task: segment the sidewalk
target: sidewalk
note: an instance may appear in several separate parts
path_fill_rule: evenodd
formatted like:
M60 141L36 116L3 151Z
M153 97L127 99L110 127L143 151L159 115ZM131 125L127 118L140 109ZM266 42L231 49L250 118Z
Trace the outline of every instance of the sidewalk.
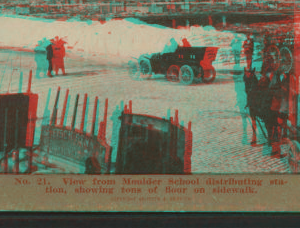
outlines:
M212 111L210 112L203 112L199 115L202 120L201 124L202 126L200 132L198 128L193 130L194 136L193 138L194 142L192 161L192 173L267 173L277 172L282 173L289 172L289 169L287 157L279 159L280 158L271 157L271 146L268 146L262 132L258 129L258 135L257 146L251 146L250 143L252 135L252 131L249 117L243 121L247 121L247 125L245 129L243 129L241 115L237 112ZM282 154L287 153L287 145L282 145ZM198 153L194 153L195 150L201 151Z
M288 157L280 158L271 157L272 148L268 144L257 122L257 146L251 146L252 132L252 128L251 119L244 108L246 105L246 97L243 95L244 91L243 72L237 71L235 75L230 74L234 82L226 80L223 85L215 85L211 88L211 92L217 95L208 95L210 103L197 112L197 116L192 125L193 139L192 173L278 173L286 173L290 172L288 162ZM223 81L228 76L228 70L227 74L222 75L218 71L216 80ZM287 153L288 145L281 145L281 154ZM263 123L261 124L265 133L267 133ZM229 92L235 89L235 93ZM221 72L226 74L226 71Z

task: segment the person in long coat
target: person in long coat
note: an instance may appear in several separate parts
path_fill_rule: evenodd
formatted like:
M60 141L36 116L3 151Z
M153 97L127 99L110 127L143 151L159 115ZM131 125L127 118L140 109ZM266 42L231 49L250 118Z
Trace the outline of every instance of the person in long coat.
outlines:
M191 47L191 45L185 36L182 40L182 45L183 43L182 47Z
M234 55L235 64L238 65L240 64L240 55L241 51L242 43L241 39L239 38L237 34L236 34L234 38L233 38L231 43L232 51Z
M53 67L52 63L53 55L53 40L50 40L51 43L46 47L47 57L48 63L49 63L47 76L52 77L52 73Z
M247 64L247 68L250 69L251 69L252 63L252 59L254 48L254 44L253 40L250 35L249 33L247 36L247 38L244 42L243 46L245 55L246 56Z
M286 106L288 93L287 95L287 92L288 80L286 76L283 72L278 71L274 73L274 77L271 80L269 87L270 94L272 99L271 102L270 115L274 117L273 130L273 137L272 152L272 156L279 156L279 158L284 157L285 155L281 153L281 147L282 131L285 127L286 122L287 118L287 107L282 106ZM281 74L285 78L281 79Z
M34 48L35 56L35 61L37 66L36 71L36 78L40 78L40 74L47 75L48 67L48 62L46 57L47 53L46 51L45 53L45 48L42 41L38 41L38 45Z
M56 36L53 46L53 64L54 70L57 76L58 74L59 69L61 69L64 76L66 73L65 74L64 60L65 54L65 50L64 46L65 42L57 37Z

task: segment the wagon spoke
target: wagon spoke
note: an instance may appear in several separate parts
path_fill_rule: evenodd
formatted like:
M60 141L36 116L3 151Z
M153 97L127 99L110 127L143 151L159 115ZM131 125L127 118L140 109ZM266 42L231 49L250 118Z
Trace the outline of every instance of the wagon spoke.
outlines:
M181 67L180 72L180 78L182 83L187 85L192 84L192 83L194 79L194 74L193 70L190 66L186 65L185 65Z
M168 68L167 75L167 80L171 81L175 82L173 81L178 81L180 68L176 65L172 65Z

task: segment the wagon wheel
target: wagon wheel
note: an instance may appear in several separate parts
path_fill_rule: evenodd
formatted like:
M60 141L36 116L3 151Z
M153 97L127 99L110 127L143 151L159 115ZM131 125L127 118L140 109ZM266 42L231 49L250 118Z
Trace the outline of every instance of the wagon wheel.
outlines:
M180 70L179 74L180 82L186 85L188 85L192 84L192 83L194 79L194 74L193 70L190 66L186 65L185 65L181 67Z
M266 58L270 61L268 61L271 65L272 70L275 71L279 68L280 64L280 52L277 46L275 45L270 45L267 49L266 54Z
M138 62L130 61L128 63L128 72L131 79L135 80L139 80L140 78L140 68Z
M195 75L194 82L197 83L202 83L203 81L204 71L202 67L200 65L199 70L196 71L195 69Z
M203 81L205 83L212 83L215 79L216 75L216 71L213 66L212 68L204 70Z
M179 77L180 67L176 65L172 65L168 68L166 77L168 81L176 82L179 81Z
M128 64L128 72L131 79L136 80L142 80L151 77L151 74L145 74L145 72L149 71L149 66L147 70L147 59L143 59L140 61L140 65L137 61L129 61ZM150 71L151 73L151 66L149 61ZM143 69L143 73L142 71Z
M140 78L143 79L147 79L151 77L152 75L152 69L151 64L149 59L143 58L139 61L140 69Z
M291 70L293 63L293 57L292 53L289 49L288 47L282 47L280 50L280 65L282 70L286 73L287 73Z

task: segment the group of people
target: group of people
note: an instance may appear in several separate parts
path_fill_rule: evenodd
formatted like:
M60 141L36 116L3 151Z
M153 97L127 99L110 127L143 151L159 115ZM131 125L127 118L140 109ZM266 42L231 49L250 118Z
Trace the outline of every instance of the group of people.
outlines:
M267 32L264 37L264 42L263 40L264 46L262 52L264 56L263 57L262 73L271 72L273 67L274 69L274 62L271 61L274 60L266 55L267 51L267 50L271 43L271 38L269 33ZM252 37L252 34L248 34L246 39L243 43L242 47L246 58L247 68L250 69L252 68L253 57L254 49L254 41ZM235 65L240 63L241 43L240 45L241 40L238 36L237 34L232 41L231 45L234 56L235 61Z
M244 52L246 57L247 67L249 69L251 69L252 65L252 60L254 48L254 42L252 38L251 39L251 34L248 34L246 39L243 44Z
M267 136L269 144L272 145L272 155L282 156L280 150L280 141L287 136L287 123L289 107L288 99L289 97L289 75L280 68L274 68L274 61L270 56L266 55L266 50L270 44L267 35L265 38L265 42L263 61L260 80L256 79L255 70L251 68L253 51L253 41L248 34L247 40L244 43L245 54L247 59L247 68L245 68L244 83L245 81L245 91L247 95L247 107L249 107L249 111L252 121L253 131L252 144L256 143L256 118L258 117L264 122L267 130Z
M55 39L51 39L50 41L51 43L46 47L47 57L47 58L49 65L48 69L47 76L51 77L53 76L52 73L53 69L55 72L57 76L60 68L61 69L64 76L65 74L66 76L64 64L65 50L65 46L64 48L65 41L64 41L58 37L56 35Z
M164 49L161 53L161 54L168 53L172 53L176 51L179 46L182 47L191 47L191 45L187 38L184 35L182 38L181 36L181 41L179 43L174 39L176 38L171 38L167 44L165 45Z
M242 46L241 43L241 38L236 34L231 43L232 51L234 56L235 64L237 65L241 64L240 63L241 45L244 50L244 53L246 58L247 66L248 69L251 69L252 65L252 60L254 49L254 42L252 38L251 39L251 34L249 34L248 33L247 38L244 42Z

